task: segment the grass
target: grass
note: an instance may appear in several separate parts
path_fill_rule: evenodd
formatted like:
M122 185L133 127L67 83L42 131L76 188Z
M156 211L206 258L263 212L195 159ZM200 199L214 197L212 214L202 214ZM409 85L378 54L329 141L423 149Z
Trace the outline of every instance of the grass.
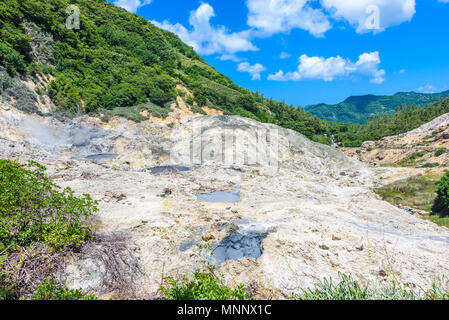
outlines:
M411 154L399 161L395 163L395 166L404 167L410 167L415 166L423 162L425 160L421 159L421 158L427 154L427 151L420 151Z
M430 214L427 216L422 216L422 218L430 221L440 226L443 226L449 228L449 216L442 216L438 214Z
M363 284L353 279L351 275L339 273L339 282L334 282L334 280L325 278L314 285L314 287L302 290L300 293L293 294L290 298L296 300L449 300L449 279L444 277L434 282L430 289L426 290L420 287L411 288L410 286L403 285L394 280L389 281ZM182 281L177 281L172 278L166 279L164 286L160 287L165 299L176 300L247 300L253 298L246 291L242 284L234 288L226 287L222 282L222 275L216 275L216 271L213 267L209 267L203 270L197 270L190 281L186 275Z
M403 206L427 212L429 215L421 215L422 218L433 222L441 226L445 226L449 228L449 217L444 214L437 212L432 212L437 198L436 188L436 184L441 178L442 174L430 174L428 175L420 175L397 181L383 187L374 190L383 200L397 206Z
M326 278L315 284L313 288L307 289L298 294L293 295L293 298L299 300L449 300L449 282L446 278L434 283L431 289L425 290L421 288L413 289L400 284L395 281L391 281L380 284L374 284L370 283L363 285L352 278L352 276L339 273L340 282L336 283L331 279Z
M436 188L436 184L440 179L442 175L419 175L394 182L381 188L374 190L382 199L395 205L400 205L417 209L429 212L431 213L434 202L437 197Z
M434 156L438 157L446 153L447 152L445 148L439 148L441 149L437 149L434 154Z

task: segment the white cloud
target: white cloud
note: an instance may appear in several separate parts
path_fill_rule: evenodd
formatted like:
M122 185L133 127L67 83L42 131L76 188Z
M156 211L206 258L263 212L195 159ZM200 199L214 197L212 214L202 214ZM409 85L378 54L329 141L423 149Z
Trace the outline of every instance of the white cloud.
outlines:
M240 72L247 72L252 76L252 80L260 80L261 78L261 72L265 71L266 69L264 66L258 63L252 65L247 62L243 62L238 65L238 69L236 69Z
M250 33L246 31L236 33L228 31L225 26L215 26L211 25L210 21L215 15L214 9L208 3L202 3L196 10L191 12L189 22L192 27L191 31L179 23L171 24L168 20L161 23L155 21L151 21L157 26L175 33L186 43L190 45L200 54L209 55L217 53L222 54L224 59L236 60L235 52L257 51L259 49L250 42Z
M297 71L285 73L281 70L274 74L268 75L268 80L281 81L293 81L316 80L322 80L328 82L333 81L338 78L343 78L352 74L356 74L369 77L371 82L378 84L385 82L385 70L379 69L380 59L378 52L360 54L358 61L354 63L339 56L327 58L321 57L310 57L304 54L300 57Z
M221 56L217 58L222 61L227 61L240 62L247 59L241 58L240 58L234 54L225 54L221 55Z
M137 9L143 6L148 5L153 1L151 0L116 0L112 3L115 5L123 8L130 12L135 13L136 13Z
M429 83L425 85L418 88L417 91L421 93L428 93L426 94L437 93L438 91L438 89L433 85Z
M356 28L357 33L376 32L380 32L391 26L395 26L407 21L411 20L415 13L415 0L356 0L321 0L322 5L335 19L343 19L347 21Z
M267 35L271 35L275 33L286 32L296 28L305 30L318 37L322 37L326 31L332 27L326 15L319 9L315 9L308 5L309 0L247 0L247 6L249 11L248 18L248 25L261 31Z
M287 59L291 57L291 54L284 52L282 52L279 56L280 59Z
M374 32L375 33L383 31L387 28L411 20L415 13L416 0L247 0L248 13L248 25L256 29L254 32L262 32L259 36L263 35L268 36L277 33L284 33L296 28L305 30L317 37L322 37L326 32L332 28L333 20L343 20L348 22L355 28L358 33ZM443 2L449 2L449 0L439 0Z

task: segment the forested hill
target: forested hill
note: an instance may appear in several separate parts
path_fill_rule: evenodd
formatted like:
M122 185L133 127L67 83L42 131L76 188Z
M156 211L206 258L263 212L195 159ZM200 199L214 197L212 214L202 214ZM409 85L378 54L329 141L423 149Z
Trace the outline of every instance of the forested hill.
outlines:
M169 107L182 92L176 88L176 84L184 85L195 96L185 100L192 107L208 106L220 109L227 113L253 118L262 122L270 122L296 130L317 141L325 141L326 123L301 109L271 100L238 86L211 67L188 46L172 33L159 29L143 18L117 7L103 0L1 0L0 8L0 97L16 102L18 108L32 113L31 105L21 96L26 88L14 86L14 79L38 79L44 75L52 81L36 89L41 96L48 96L60 110L69 113L93 113L120 108L122 114L126 116L128 110L144 109L151 113L161 116L167 114ZM71 13L66 11L70 5L78 6L81 16L79 29L66 28L66 20Z
M393 136L410 131L417 128L426 123L427 123L444 114L449 113L449 98L445 98L430 104L425 107L409 106L404 106L398 107L394 114L384 114L378 117L376 116L364 124L347 124L329 123L329 131L333 134L336 141L341 145L345 147L360 147L364 141L376 141L388 136Z
M391 96L379 96L373 95L357 96L353 96L340 103L335 105L321 104L306 106L305 110L318 117L325 120L346 123L364 123L375 115L394 113L398 106L407 105L411 105L422 106L436 101L449 96L449 91L435 94L427 94L412 92L403 92L397 93Z

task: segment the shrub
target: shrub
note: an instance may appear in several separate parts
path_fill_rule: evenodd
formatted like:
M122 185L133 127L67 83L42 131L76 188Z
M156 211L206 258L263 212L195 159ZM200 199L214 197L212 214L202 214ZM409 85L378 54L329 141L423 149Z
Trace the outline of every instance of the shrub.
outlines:
M212 266L208 266L203 270L198 270L194 272L192 281L186 275L180 282L171 277L166 279L166 285L161 287L161 291L165 297L171 300L247 300L251 299L242 284L241 285L231 288L223 284L222 280L223 276L215 274L215 268Z
M44 282L37 287L35 292L32 297L32 300L98 300L96 296L92 294L83 295L80 289L75 290L60 286L57 281L52 278L47 278Z
M70 188L62 189L53 183L45 174L46 168L35 162L30 162L27 167L23 167L17 162L6 160L0 160L0 252L10 252L22 247L26 247L36 243L43 243L55 249L59 249L68 246L78 246L91 232L91 227L88 221L91 214L98 210L96 204L88 194L78 198Z
M446 153L446 149L444 148L439 148L441 149L437 149L434 154L437 158L438 157L445 153Z
M447 171L440 180L437 185L437 194L438 196L437 201L440 202L447 210L449 207L449 171Z
M421 166L419 167L422 168L433 168L438 167L441 165L437 163L426 163Z

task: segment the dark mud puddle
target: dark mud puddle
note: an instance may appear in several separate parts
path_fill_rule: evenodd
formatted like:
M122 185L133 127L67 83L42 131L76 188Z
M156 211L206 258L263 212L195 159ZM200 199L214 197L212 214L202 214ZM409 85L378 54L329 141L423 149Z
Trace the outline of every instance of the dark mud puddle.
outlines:
M231 234L222 241L222 243L217 246L214 251L214 255L218 260L221 263L228 260L237 260L243 258L252 258L256 259L260 257L263 253L262 242L266 238L267 234L256 234L244 235L236 232Z
M113 153L103 153L99 154L96 154L90 155L84 158L87 160L99 160L110 159L114 159L118 157L120 155Z
M179 166L157 166L159 167L154 167L149 169L152 174L161 174L179 172L183 172L188 171L191 169L189 167Z

